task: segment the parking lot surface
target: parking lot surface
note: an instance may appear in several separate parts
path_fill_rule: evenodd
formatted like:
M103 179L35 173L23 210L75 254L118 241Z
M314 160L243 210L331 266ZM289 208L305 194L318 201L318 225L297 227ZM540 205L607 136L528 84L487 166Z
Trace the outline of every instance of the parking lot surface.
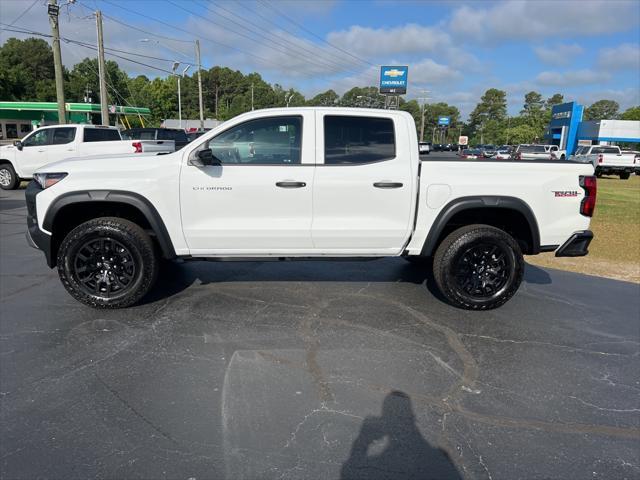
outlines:
M361 478L533 479L640 478L640 293L638 285L529 266L520 292L504 307L487 313L456 310L440 300L425 269L397 259L357 262L184 263L167 266L152 296L136 307L118 311L96 311L75 302L62 288L55 271L47 269L42 253L26 246L24 190L0 193L0 478L342 479Z

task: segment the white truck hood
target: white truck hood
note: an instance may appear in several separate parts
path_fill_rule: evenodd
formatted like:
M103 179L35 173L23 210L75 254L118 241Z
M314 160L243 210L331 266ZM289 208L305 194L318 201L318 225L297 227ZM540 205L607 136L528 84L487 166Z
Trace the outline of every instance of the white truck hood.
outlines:
M98 174L102 172L132 171L150 168L156 168L160 165L164 165L176 161L181 157L175 153L169 154L146 153L128 154L108 154L77 157L72 157L56 162L48 164L38 169L35 173L60 172L64 172L71 173L75 171L82 172L94 172Z

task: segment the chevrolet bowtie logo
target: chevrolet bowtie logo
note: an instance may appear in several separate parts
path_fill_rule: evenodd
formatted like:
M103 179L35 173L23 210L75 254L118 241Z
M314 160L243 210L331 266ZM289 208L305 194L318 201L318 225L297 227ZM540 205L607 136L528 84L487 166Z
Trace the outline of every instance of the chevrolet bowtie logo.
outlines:
M395 77L404 76L405 71L401 71L397 69L391 69L393 70L388 70L384 72L384 75L387 76Z

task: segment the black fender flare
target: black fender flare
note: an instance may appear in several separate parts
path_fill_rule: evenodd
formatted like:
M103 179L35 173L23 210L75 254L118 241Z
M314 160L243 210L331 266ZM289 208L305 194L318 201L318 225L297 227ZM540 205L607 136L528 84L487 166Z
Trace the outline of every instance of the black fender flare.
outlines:
M127 191L109 190L89 190L69 192L61 195L52 202L47 211L43 220L43 228L48 231L52 232L55 219L60 210L65 207L74 204L91 202L120 203L129 205L137 209L144 215L155 235L163 255L166 259L172 259L176 257L176 253L169 234L161 217L151 202L146 198L139 194Z
M434 221L428 234L421 252L422 256L432 256L437 246L437 242L442 232L450 219L456 214L465 210L483 208L500 208L514 210L522 214L526 220L530 231L532 240L531 253L536 254L540 252L540 235L538 225L534 213L527 203L517 197L484 195L482 196L470 196L457 198L443 207Z

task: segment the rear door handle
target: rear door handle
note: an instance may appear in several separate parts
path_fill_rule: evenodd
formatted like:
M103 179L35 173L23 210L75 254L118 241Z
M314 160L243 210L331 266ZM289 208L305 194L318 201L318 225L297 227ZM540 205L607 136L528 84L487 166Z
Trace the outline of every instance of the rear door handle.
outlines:
M373 187L386 189L401 188L403 185L403 183L397 182L376 182L372 185L375 186Z
M306 182L288 181L278 181L280 182L276 182L276 186L282 188L301 188L306 186Z

